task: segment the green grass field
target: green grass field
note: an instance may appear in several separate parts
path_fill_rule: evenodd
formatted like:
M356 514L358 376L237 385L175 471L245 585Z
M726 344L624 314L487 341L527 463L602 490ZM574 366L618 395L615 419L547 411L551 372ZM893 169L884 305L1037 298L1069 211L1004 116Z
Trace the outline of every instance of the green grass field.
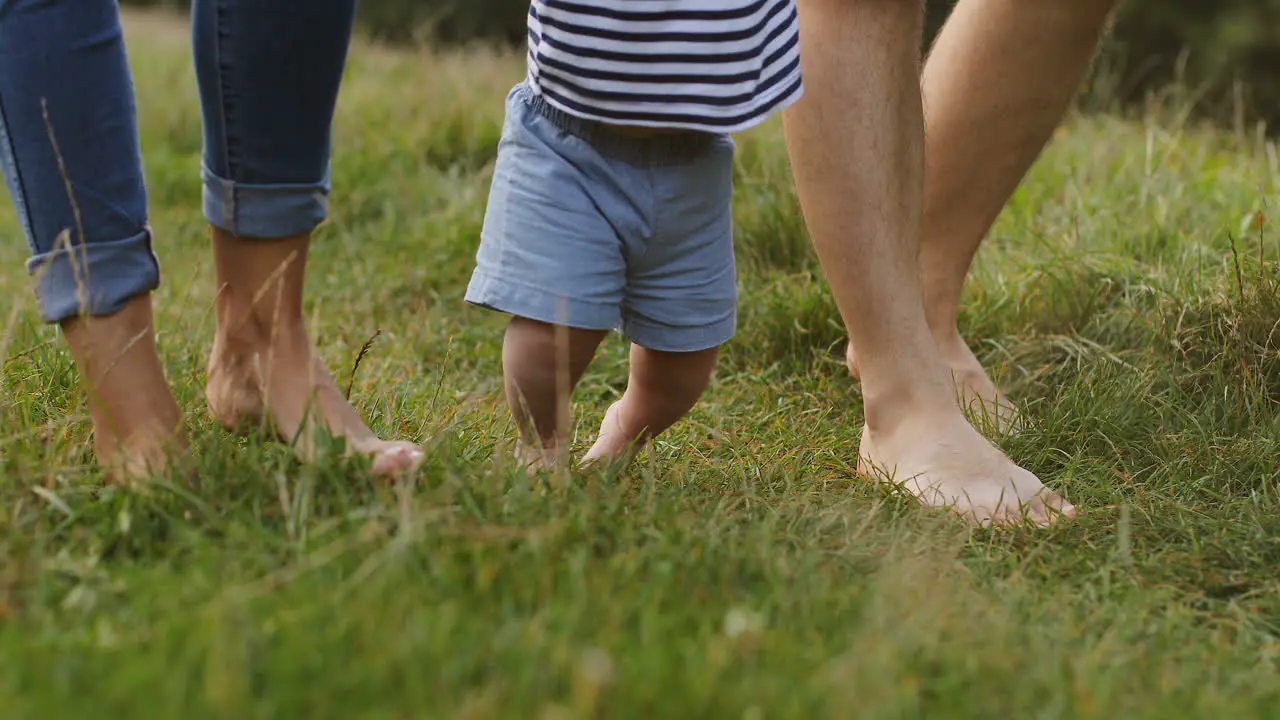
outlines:
M861 411L856 387L842 369L843 330L802 228L777 121L740 139L737 209L742 295L739 331L704 402L622 478L583 474L566 486L537 487L505 459L512 428L499 398L501 317L464 306L461 297L471 269L506 90L523 75L521 54L410 54L361 45L354 50L337 120L332 221L316 240L308 289L318 347L377 431L426 442L430 459L415 483L372 483L357 462L299 465L284 446L227 435L208 419L201 390L212 323L212 273L199 206L200 123L185 26L164 16L131 16L130 26L155 231L167 280L156 297L162 354L190 426L201 475L195 488L174 483L143 492L104 487L92 462L85 400L56 332L37 323L18 227L6 202L0 214L0 292L18 307L0 329L0 717L369 717L373 718L1260 717L1280 715L1280 481L1276 402L1280 399L1280 266L1267 219L1280 176L1275 144L1181 125L1177 97L1158 102L1141 118L1073 117L1019 191L979 257L962 322L977 351L1027 413L1028 428L1000 445L1080 507L1079 519L1049 530L977 531L853 478ZM612 339L576 395L579 451L625 380L625 344ZM363 343L381 331L352 381L351 366Z

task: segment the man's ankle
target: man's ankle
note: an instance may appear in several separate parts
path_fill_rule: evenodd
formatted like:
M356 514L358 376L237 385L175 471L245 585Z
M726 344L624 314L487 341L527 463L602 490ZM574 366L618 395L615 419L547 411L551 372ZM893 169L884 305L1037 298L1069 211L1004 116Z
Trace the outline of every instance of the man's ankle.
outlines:
M880 389L871 393L864 390L864 420L869 431L876 434L892 433L904 424L916 422L928 418L943 418L950 414L960 415L951 384L927 383L911 383Z

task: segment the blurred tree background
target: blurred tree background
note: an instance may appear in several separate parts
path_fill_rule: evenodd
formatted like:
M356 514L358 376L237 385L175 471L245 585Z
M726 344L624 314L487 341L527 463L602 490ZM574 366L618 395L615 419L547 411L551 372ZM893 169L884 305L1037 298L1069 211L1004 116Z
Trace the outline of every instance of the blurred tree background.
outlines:
M1266 120L1270 128L1280 131L1280 0L1130 0L1122 5L1099 67L1104 68L1109 100L1132 104L1178 80L1198 98L1197 115L1224 122L1237 121L1241 107L1246 118ZM429 42L448 44L476 42L523 43L527 0L360 0L360 22L366 34L390 42ZM943 24L955 0L928 0L926 44ZM125 4L149 6L186 6L190 0L124 0ZM1043 2L1068 2L1072 0L1039 0Z

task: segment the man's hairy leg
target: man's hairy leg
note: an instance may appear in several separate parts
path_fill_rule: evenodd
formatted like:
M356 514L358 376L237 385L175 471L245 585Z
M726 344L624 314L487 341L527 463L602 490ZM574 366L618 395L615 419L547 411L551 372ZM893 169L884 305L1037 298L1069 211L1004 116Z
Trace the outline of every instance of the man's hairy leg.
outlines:
M799 0L806 96L783 116L798 195L816 249L853 343L859 348L866 416L858 467L866 475L884 475L914 493L924 504L948 507L980 523L1016 521L1024 511L1033 522L1048 523L1057 512L1071 507L996 449L966 421L955 399L953 385L928 327L921 297L918 258L923 189L924 141L918 50L922 9L919 0Z
M919 259L926 317L944 363L948 367L963 405L986 413L987 419L1007 428L1016 420L1016 413L963 340L957 322L962 291L973 257L1004 206L1060 123L1082 81L1117 0L1078 0L1066 3L1049 0L960 0L932 47L923 73L926 143L924 210ZM849 344L847 358L852 374L860 374L854 343Z

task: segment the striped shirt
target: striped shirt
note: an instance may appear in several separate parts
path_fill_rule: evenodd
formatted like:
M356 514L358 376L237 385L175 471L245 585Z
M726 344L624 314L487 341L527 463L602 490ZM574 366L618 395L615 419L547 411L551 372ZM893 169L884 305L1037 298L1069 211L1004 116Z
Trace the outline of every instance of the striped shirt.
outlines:
M800 68L797 15L794 0L532 0L529 13L528 85L554 106L572 115L607 123L688 129L719 133L734 133L751 127L798 99L803 91Z

